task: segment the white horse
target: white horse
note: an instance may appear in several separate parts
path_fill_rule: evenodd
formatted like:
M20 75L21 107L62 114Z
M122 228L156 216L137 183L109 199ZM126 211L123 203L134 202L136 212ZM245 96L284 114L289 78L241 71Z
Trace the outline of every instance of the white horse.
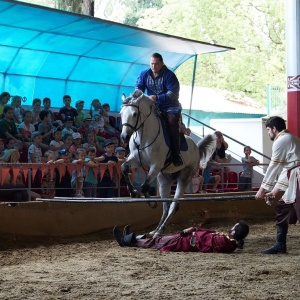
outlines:
M125 142L129 142L130 153L126 161L122 164L121 169L126 181L131 197L139 197L139 193L134 189L129 177L130 169L141 167L148 172L145 181L141 187L141 191L147 199L150 197L149 193L150 183L156 179L158 179L160 195L163 198L170 198L171 184L177 179L177 184L174 199L183 197L186 188L199 166L200 159L206 163L210 157L215 146L216 140L215 135L207 135L196 145L190 137L185 136L188 148L187 151L180 151L184 164L175 168L172 162L167 161L170 154L170 149L166 143L161 122L158 111L153 101L140 90L136 90L130 97L126 98L123 95L123 103L121 111L122 126L121 139ZM155 230L150 233L155 236L161 235L164 231L166 226L176 211L177 206L177 202L163 202L163 213L159 224Z

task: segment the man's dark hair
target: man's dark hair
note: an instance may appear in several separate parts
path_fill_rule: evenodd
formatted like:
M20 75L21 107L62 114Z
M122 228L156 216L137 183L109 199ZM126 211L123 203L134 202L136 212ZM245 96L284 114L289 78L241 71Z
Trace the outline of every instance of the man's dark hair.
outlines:
M272 129L274 127L280 132L285 129L286 129L286 125L284 119L278 116L273 116L275 117L270 117L266 122L265 126L270 128Z
M42 110L39 114L40 121L41 120L42 120L50 114L50 112L46 110Z
M243 248L244 240L248 234L249 232L249 227L247 223L245 221L241 220L240 220L235 228L235 232L233 236L233 237L237 242L237 247L241 249Z
M154 53L150 56L153 58L159 59L162 63L163 62L163 58L161 54L158 53Z

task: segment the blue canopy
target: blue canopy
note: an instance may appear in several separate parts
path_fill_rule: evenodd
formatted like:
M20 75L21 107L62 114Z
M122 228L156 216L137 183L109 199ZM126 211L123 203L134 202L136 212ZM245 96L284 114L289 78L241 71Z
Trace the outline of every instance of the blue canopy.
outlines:
M98 98L102 102L110 103L112 111L119 111L122 93L128 94L133 91L135 82L140 71L149 67L149 60L152 53L157 52L161 53L167 66L174 70L188 59L198 54L225 51L233 48L176 37L91 17L71 13L11 0L0 0L0 83L1 91L7 91L12 95L19 95L28 99L25 104L31 105L33 98L51 97L52 106L61 107L63 95L67 94L71 96L74 102L80 99L87 101L86 109L93 98Z

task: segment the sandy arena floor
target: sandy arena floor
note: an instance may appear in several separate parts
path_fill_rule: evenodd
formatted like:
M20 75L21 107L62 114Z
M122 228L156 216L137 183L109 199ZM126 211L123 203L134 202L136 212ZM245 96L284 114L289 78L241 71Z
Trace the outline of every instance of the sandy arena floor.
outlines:
M132 248L120 248L110 234L95 234L75 239L67 239L40 241L0 241L0 299L152 299L186 299L265 299L274 300L299 299L300 286L299 282L300 274L299 256L300 252L300 225L290 226L288 241L289 254L264 256L258 252L273 244L275 233L275 227L273 222L258 224L249 221L251 231L246 241L244 249L231 254L175 253L161 253L156 250L148 250ZM225 232L232 224L212 223L202 227L213 227ZM178 232L181 228L170 225L167 232Z

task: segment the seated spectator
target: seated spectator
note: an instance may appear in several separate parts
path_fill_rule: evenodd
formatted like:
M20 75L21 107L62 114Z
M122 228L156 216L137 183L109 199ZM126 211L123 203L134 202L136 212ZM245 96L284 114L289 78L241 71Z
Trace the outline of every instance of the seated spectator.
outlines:
M32 133L32 138L33 142L29 148L28 149L28 162L31 163L41 163L42 159L42 151L41 147L42 139L42 134L38 131L36 131Z
M62 129L59 127L57 127L54 131L53 138L50 143L50 151L51 149L54 153L55 159L57 159L59 154L58 153L59 150L62 149L64 144L62 140Z
M73 143L71 147L70 146L69 151L73 154L78 150L76 149L82 148L82 137L80 133L78 132L76 132L72 134Z
M5 149L5 140L1 139L0 140L0 157L4 155Z
M119 134L119 131L115 128L112 126L111 126L109 118L110 106L108 103L106 103L102 105L103 110L104 124L104 128L105 132L106 132L118 138Z
M52 110L50 109L51 107L51 99L47 97L46 96L43 100L43 110L48 111L50 115L51 123L55 122L54 121L54 116Z
M3 112L3 114L4 118L0 120L0 138L5 140L8 138L12 138L14 139L19 150L21 150L23 147L22 141L20 140L20 136L17 131L17 128L13 120L13 114L14 112L12 107L10 106L5 106Z
M247 190L251 192L252 188L253 166L259 165L259 161L251 155L251 150L252 150L250 146L245 146L244 149L245 157L241 157L243 158L241 160L244 165L243 166L243 171L239 179L239 190L241 191L245 191Z
M39 125L38 126L38 131L41 132L43 141L46 145L50 145L50 143L52 136L53 130L54 128L51 121L51 115L49 111L50 110L42 110L40 113L40 117L41 121Z
M79 127L77 131L81 134L82 138L87 132L90 132L90 128L92 119L90 114L85 114L84 118L83 119L83 124L80 128ZM97 134L97 132L94 133Z
M71 97L69 95L65 95L63 98L64 107L60 108L59 113L64 121L66 117L70 117L74 120L78 115L78 113L76 109L72 107L71 106Z
M74 153L70 151L70 149L73 143L73 139L72 134L66 133L63 138L63 143L64 143L63 147L67 149L68 149L68 150L71 154Z
M68 116L64 120L64 127L62 131L62 135L63 137L66 133L70 134L73 134L74 133L73 126L74 121L73 118L72 118Z
M32 112L28 110L23 112L23 119L24 121L19 124L17 129L23 143L24 147L28 149L32 142L31 135L35 130L35 128L33 124L32 123Z
M211 170L212 166L218 166L218 168L221 164L214 161L215 160L210 159L207 163L207 165L203 172L202 177L203 175L203 190L206 191L208 183L209 184L213 184L212 191L215 192L217 191L217 187L221 180L221 176L220 175L216 175L212 176L211 174Z
M85 134L84 141L84 142L82 146L86 151L89 148L95 148L97 155L98 153L100 154L104 152L104 149L99 146L97 142L97 140L95 140L95 136L94 132L88 132Z
M39 98L35 98L34 100L33 98L32 107L33 107L31 111L32 113L32 123L35 127L36 132L38 129L38 125L41 121L39 115L41 111L41 100Z
M223 134L219 131L215 131L214 135L215 134L217 138L216 144L216 148L212 156L212 158L215 162L220 163L230 163L231 159L231 155L226 155L226 152L225 152L228 148L228 144L224 139ZM230 172L230 168L228 167L224 167L224 171L225 173L229 173Z
M0 95L0 118L4 117L3 116L4 108L7 104L9 101L11 96L10 95L8 92L2 92Z
M11 106L14 110L14 121L16 124L20 124L22 121L22 115L24 110L22 109L21 104L21 97L19 96L15 96L12 98L11 105Z
M82 126L83 124L83 119L85 114L83 110L84 106L84 103L86 103L82 100L78 100L75 105L77 112L78 115L77 116L74 121L75 127L78 128Z

